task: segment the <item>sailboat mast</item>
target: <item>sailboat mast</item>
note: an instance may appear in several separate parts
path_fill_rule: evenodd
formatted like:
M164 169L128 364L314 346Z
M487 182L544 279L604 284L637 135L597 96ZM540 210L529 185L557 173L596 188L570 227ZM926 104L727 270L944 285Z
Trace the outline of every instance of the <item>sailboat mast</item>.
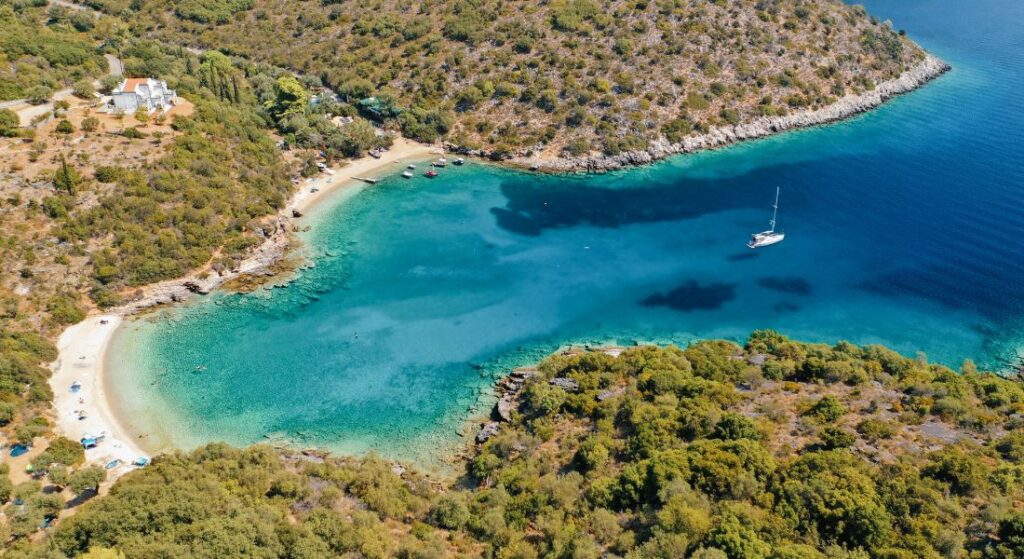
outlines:
M772 218L770 222L770 232L774 233L776 225L779 195L780 191L780 187L777 187L776 197L773 206L773 214Z

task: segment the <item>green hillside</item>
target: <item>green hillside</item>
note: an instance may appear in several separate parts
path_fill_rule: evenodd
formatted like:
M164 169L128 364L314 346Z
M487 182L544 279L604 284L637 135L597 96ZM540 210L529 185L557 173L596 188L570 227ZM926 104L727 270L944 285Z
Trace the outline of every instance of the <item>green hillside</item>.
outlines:
M309 74L336 89L349 104L373 95L390 101L402 111L390 123L408 136L430 142L440 135L460 145L484 148L500 154L542 152L548 156L643 149L659 137L677 141L715 126L828 105L847 92L862 92L898 75L923 57L922 50L891 28L869 16L863 8L838 1L780 0L562 0L542 3L459 0L412 3L396 0L256 0L228 3L205 0L148 0L127 16L141 34L195 47L217 49Z
M702 342L685 349L640 347L614 357L600 353L550 357L521 391L513 418L471 458L465 477L454 484L438 484L414 473L397 473L381 459L323 459L315 455L280 455L265 447L235 450L218 445L157 458L152 466L121 478L109 495L88 503L37 544L18 543L6 557L99 557L100 547L130 558L309 558L330 557L661 558L746 559L1020 557L1024 550L1024 438L1017 432L1024 395L1020 382L974 371L968 361L962 373L900 356L885 348L796 343L771 332L758 332L742 347L726 342Z

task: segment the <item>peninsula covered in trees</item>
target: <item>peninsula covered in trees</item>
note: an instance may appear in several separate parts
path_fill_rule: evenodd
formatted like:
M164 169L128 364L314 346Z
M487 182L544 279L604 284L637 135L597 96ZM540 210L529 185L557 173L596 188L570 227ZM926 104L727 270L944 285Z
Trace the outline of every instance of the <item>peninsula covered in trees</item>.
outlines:
M920 75L880 99L843 108L838 115L813 119L802 126L847 116L915 86L946 69L898 31L870 16L864 8L833 0L562 0L541 3L464 0L412 4L393 0L250 0L242 2L147 0L130 4L117 0L94 0L92 4L125 16L139 34L193 47L219 50L304 73L337 90L346 105L374 96L388 108L379 116L408 137L429 142L443 138L454 146L502 159L565 160L639 152L672 153L668 146L730 126L750 124L830 107L845 96L866 94L918 67Z

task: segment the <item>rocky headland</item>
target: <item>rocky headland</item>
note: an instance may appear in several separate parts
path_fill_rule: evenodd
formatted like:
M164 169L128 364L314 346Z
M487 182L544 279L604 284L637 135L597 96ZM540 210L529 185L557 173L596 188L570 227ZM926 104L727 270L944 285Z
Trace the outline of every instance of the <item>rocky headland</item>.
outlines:
M897 78L882 83L869 92L846 95L827 107L815 110L798 111L783 116L762 117L747 123L715 127L705 134L694 135L674 144L663 137L653 141L646 150L625 152L615 155L591 154L578 157L565 157L551 158L522 154L511 157L507 162L520 167L549 172L605 171L648 164L677 154L690 153L723 147L742 141L760 138L791 130L816 126L840 121L876 108L892 98L919 88L951 69L948 64L928 53L923 60ZM476 151L469 154L493 159L500 156L486 152ZM454 151L469 152L454 146Z

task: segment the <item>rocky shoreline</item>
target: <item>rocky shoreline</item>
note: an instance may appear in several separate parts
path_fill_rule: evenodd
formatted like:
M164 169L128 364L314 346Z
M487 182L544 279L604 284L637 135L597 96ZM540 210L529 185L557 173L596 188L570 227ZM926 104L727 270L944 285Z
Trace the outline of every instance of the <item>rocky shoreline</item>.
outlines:
M480 445L499 433L502 423L509 423L513 421L513 414L519 409L521 392L528 381L539 374L537 367L523 367L515 369L498 380L495 386L498 399L491 410L490 415L484 422L476 421L477 432L473 439L474 445ZM560 351L560 355L570 355L588 352L601 352L617 358L626 348L618 346L580 347L571 346ZM580 387L575 380L567 377L556 377L548 380L549 384L571 394L579 391ZM624 393L624 389L620 387L613 387L596 396L599 401L618 396Z
M676 154L690 153L719 148L739 142L768 136L786 131L832 123L852 117L878 107L893 97L913 91L950 70L950 66L940 59L927 53L923 60L897 78L878 84L874 90L857 95L849 94L830 105L821 109L796 112L785 116L763 117L749 123L712 128L708 133L685 138L682 142L672 143L662 137L652 142L646 150L621 153L613 156L600 154L576 157L548 158L521 155L507 159L506 163L521 167L548 172L606 171L649 164ZM481 153L470 153L488 158L493 154Z
M204 295L232 280L245 276L271 276L276 275L274 268L288 253L292 243L290 232L291 219L284 215L278 215L264 230L264 241L246 258L230 270L193 272L184 277L164 281L148 285L140 289L139 293L123 304L105 312L124 316L134 314L161 305L177 303L197 294Z

